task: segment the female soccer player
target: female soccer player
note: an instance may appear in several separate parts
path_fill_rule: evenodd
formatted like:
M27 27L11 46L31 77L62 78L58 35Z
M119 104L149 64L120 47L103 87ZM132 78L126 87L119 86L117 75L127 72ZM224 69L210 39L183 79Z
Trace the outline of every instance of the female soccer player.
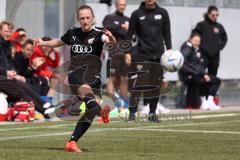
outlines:
M61 36L61 40L57 39L54 39L50 41L42 41L41 39L37 39L36 42L37 45L48 47L58 47L66 44L71 46L70 52L71 56L70 69L72 65L83 65L75 60L78 59L82 62L81 57L80 59L77 57L81 56L83 57L88 55L93 58L93 62L95 57L99 58L101 55L104 43L116 43L115 39L111 32L107 30L101 30L95 27L94 26L94 14L92 9L90 6L84 5L85 6L80 6L77 12L77 18L81 27L79 28L70 28L65 35ZM68 79L72 92L77 94L80 99L85 102L87 109L85 113L79 120L71 137L69 141L66 145L66 151L71 152L76 152L78 153L83 152L77 147L77 142L81 136L85 133L90 126L93 120L96 115L104 117L109 113L109 109L101 109L99 104L101 95L94 93L95 90L101 91L101 83L99 78L99 74L94 76L87 73L97 68L88 66L83 69L88 69L88 71L81 75L76 71L71 72ZM93 83L89 83L89 79L95 79ZM88 74L87 80L85 81L86 77L82 78L87 75Z

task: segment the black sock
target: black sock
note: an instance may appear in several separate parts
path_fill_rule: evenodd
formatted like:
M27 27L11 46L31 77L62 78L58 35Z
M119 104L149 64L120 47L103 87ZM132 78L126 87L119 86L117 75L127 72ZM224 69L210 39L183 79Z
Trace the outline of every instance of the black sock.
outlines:
M159 98L151 98L150 100L149 98L150 108L150 115L151 113L155 114L155 113L157 106Z
M92 123L93 120L96 115L100 115L101 109L101 108L97 102L95 100L94 95L90 94L89 94L84 98L84 103L85 101L86 105L87 108L85 113L79 120L72 135L70 139L70 141L78 141L80 137L82 137L84 134L88 129Z

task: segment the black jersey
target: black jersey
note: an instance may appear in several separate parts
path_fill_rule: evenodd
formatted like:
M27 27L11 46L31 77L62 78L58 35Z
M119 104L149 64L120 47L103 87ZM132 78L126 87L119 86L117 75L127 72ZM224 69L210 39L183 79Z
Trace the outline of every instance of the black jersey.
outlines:
M94 56L100 57L102 52L103 46L104 44L102 40L103 33L102 29L94 27L91 31L87 32L83 32L81 28L70 28L67 32L67 33L62 36L61 39L64 43L71 46L70 52L71 56L71 58L78 55L89 54L96 55Z
M204 21L199 22L196 27L193 31L198 32L201 36L201 45L200 47L204 54L205 54L208 56L213 57L219 54L219 53L225 46L227 42L227 34L224 28L221 24L217 22L213 22L206 16Z

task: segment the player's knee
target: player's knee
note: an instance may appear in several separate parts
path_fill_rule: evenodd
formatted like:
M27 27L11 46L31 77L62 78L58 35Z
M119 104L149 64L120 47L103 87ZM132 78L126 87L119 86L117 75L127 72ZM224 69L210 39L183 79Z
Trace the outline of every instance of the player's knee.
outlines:
M95 100L100 106L101 102L101 98L97 96L95 96Z
M92 94L93 96L93 91L91 87L89 85L85 84L83 85L82 85L78 88L77 93L78 91L78 96L82 99L84 99L85 96L89 94Z
M121 84L124 85L128 85L128 81L127 77L121 77Z

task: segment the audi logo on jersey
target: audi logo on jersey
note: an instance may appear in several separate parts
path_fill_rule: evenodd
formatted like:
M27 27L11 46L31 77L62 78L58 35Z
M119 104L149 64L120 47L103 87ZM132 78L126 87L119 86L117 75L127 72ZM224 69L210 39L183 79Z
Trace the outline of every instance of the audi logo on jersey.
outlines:
M72 47L72 51L75 53L91 53L93 49L92 50L92 46L80 45L74 44Z

